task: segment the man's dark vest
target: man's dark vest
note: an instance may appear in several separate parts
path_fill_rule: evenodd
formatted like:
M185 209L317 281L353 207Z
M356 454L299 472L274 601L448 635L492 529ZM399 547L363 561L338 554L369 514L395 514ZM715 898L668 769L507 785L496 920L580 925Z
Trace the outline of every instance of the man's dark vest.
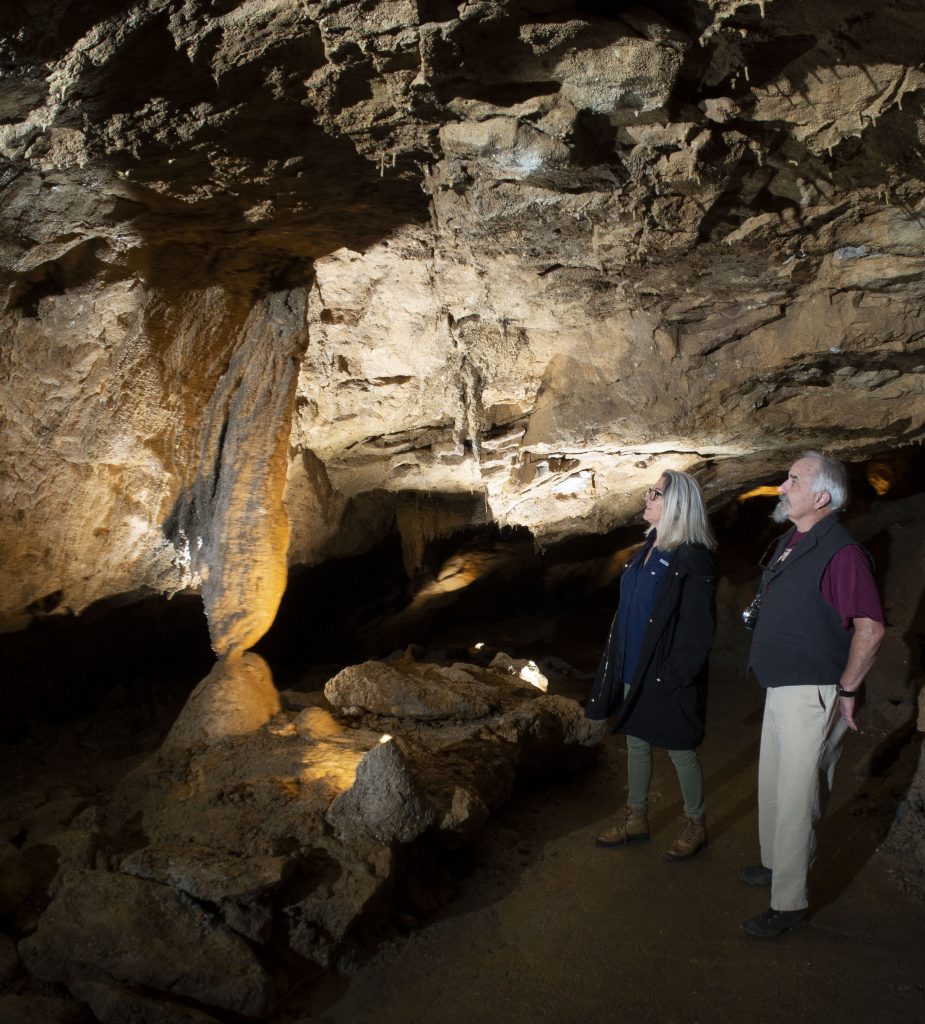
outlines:
M799 540L781 564L778 560L795 530L788 531L778 543L761 580L761 606L753 638L748 667L756 676L762 687L808 684L815 685L838 684L847 661L852 636L842 627L841 616L821 594L821 583L824 572L835 553L843 547L857 543L834 514L829 514Z

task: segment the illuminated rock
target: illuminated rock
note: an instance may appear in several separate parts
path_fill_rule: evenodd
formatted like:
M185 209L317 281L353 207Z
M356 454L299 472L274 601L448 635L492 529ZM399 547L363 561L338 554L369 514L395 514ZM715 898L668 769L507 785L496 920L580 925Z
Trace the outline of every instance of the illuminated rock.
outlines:
M149 874L151 891L212 894L227 926L259 943L270 924L258 901L272 892L301 956L325 960L389 879L389 855L367 833L345 854L324 818L352 790L365 757L418 794L406 819L357 806L357 818L400 837L428 822L455 834L474 826L547 751L594 740L576 709L535 692L515 707L514 679L471 669L353 669L331 689L332 703L354 715L354 731L322 709L283 715L266 665L249 651L275 618L288 569L370 549L398 526L409 574L420 570L432 541L475 526L523 527L540 546L636 520L642 491L664 467L698 472L711 507L765 480L808 444L851 459L921 441L925 425L922 179L924 13L914 5L683 3L670 20L640 7L601 17L575 5L234 2L140 0L129 10L35 0L26 19L1 19L6 76L0 90L0 296L0 629L20 628L37 616L80 612L101 599L198 591L219 660L173 728L161 758L129 778L108 811L116 833L140 814L146 847L125 869ZM868 692L913 709L915 681L897 599L886 652ZM449 559L412 600L430 608L500 564L497 555ZM89 836L58 821L43 834L72 865L93 851ZM376 746L383 717L406 719L406 767ZM919 594L922 571L891 561L905 594Z
M434 812L399 747L393 741L385 741L372 748L357 766L356 778L352 787L334 800L326 815L327 822L340 832L348 834L359 830L386 844L393 841L408 842L422 833L433 821Z
M261 657L253 653L231 655L218 661L207 677L196 687L164 742L166 747L195 747L213 743L225 737L242 735L257 730L280 710L279 695L273 683L270 669Z
M470 677L463 674L463 678L447 678L447 671L432 667L431 679L421 677L424 673L410 669L402 670L388 663L371 661L345 668L325 685L325 695L332 705L349 714L370 713L429 721L452 718L471 719L483 718L498 706L498 697Z

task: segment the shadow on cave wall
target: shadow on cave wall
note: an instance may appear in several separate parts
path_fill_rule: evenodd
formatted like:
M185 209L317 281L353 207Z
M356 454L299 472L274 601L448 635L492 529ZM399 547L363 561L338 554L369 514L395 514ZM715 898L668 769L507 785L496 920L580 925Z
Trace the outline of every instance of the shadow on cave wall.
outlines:
M62 85L63 121L82 125L91 163L51 173L20 167L14 191L24 186L40 206L46 189L72 188L76 200L95 195L96 217L110 229L142 238L142 245L85 255L78 276L67 260L51 260L30 272L18 291L65 291L91 276L110 281L136 275L168 295L218 283L244 294L261 294L307 280L312 262L342 247L363 251L404 224L428 222L428 200L421 188L422 164L429 154L404 147L397 159L380 162L364 157L349 136L321 126L308 102L304 80L329 62L318 26L305 18L293 18L290 27L245 60L215 55L226 44L220 27L206 28L193 46L175 40L170 10L145 10L118 0L108 0L91 14L81 5L66 5L33 18L0 17L0 28L25 76L43 82L48 63L70 60L70 78ZM359 51L338 65L329 115L370 97L375 71ZM99 51L92 61L75 57L81 35L110 18L113 52ZM29 159L40 157L48 142L40 138ZM374 139L389 127L375 124L368 131Z

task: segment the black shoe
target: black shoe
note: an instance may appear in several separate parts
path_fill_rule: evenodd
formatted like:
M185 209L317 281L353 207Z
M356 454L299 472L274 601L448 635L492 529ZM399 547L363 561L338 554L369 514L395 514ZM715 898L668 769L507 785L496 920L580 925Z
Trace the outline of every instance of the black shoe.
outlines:
M775 938L787 931L797 930L802 927L808 922L809 916L807 909L803 909L791 911L777 911L770 909L756 917L745 921L742 926L744 931L749 935L756 938Z
M766 887L771 885L772 881L772 870L762 865L747 865L739 869L739 876L742 881L751 886L760 887Z

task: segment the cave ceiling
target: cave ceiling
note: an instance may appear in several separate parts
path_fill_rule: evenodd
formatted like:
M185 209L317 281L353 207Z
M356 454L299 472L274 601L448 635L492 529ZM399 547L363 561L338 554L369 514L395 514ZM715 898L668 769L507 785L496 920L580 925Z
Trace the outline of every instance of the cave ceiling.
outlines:
M80 609L111 595L201 588L216 651L246 650L272 622L288 569L364 550L398 521L411 566L428 538L480 522L528 528L541 544L613 528L637 516L640 488L667 466L697 472L713 505L782 468L798 449L822 446L852 460L923 439L925 176L925 6L918 2L791 0L624 3L230 0L20 0L0 10L0 380L2 427L0 466L0 623L11 629L38 613Z

